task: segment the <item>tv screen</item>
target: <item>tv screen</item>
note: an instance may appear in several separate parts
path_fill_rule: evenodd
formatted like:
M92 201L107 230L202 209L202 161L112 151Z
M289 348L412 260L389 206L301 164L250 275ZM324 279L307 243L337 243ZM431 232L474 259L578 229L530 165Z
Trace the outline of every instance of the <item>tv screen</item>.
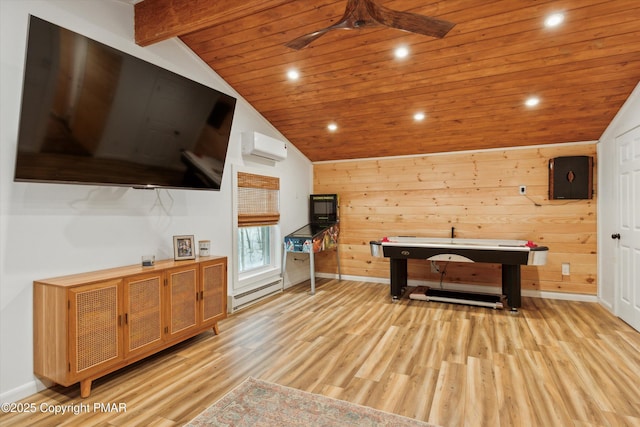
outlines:
M236 102L235 98L44 20L31 16L30 18L14 181L130 186L136 188L181 188L219 190L222 178Z

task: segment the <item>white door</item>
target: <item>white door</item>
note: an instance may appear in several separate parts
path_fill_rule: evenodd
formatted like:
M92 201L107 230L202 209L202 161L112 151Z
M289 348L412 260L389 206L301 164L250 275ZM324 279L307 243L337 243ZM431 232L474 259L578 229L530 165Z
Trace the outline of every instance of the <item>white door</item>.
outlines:
M636 329L640 331L640 126L616 138L619 173L618 177L619 224L619 232L611 237L619 239L619 263L620 267L619 276L617 310L619 317Z

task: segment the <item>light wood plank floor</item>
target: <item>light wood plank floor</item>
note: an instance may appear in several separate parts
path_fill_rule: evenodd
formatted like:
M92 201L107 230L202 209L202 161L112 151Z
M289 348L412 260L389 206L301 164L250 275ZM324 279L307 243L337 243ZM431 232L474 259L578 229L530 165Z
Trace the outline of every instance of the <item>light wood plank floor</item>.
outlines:
M525 298L519 314L485 308L408 300L390 303L388 286L373 283L319 279L316 296L308 296L308 284L297 286L274 298L237 313L220 323L220 336L208 332L164 352L94 382L90 398L82 400L77 387L49 389L23 400L28 403L56 405L107 403L126 404L126 413L93 412L78 414L1 414L0 423L4 426L104 425L109 426L171 426L184 424L249 376L446 426L640 426L640 334L595 303L587 303Z

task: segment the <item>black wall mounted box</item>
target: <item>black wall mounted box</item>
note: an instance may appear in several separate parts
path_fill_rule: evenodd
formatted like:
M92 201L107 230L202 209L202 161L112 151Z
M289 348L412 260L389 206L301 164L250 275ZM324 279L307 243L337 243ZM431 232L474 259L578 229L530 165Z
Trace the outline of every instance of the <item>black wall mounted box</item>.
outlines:
M593 157L587 156L568 156L566 157L557 157L549 160L549 199L593 199Z

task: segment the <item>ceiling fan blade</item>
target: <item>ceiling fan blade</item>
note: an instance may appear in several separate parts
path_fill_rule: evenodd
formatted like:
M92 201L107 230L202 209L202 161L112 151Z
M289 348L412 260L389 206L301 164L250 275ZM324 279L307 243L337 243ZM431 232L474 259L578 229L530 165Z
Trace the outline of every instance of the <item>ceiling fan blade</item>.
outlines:
M303 48L323 35L329 31L330 31L330 27L308 34L304 35L293 40L284 45L295 50L299 50Z
M358 7L359 0L348 0L344 13L339 22L323 29L301 36L285 44L288 47L297 50L299 50L311 43L321 36L330 31L336 29L348 29L352 28L351 22L353 19L352 17Z
M370 0L366 0L367 9L373 19L383 25L410 32L438 38L442 38L456 25L451 22L409 12L396 11L377 4Z
M326 28L299 37L286 44L287 47L297 50L301 49L331 30L338 29L353 29L383 25L393 28L424 35L439 38L443 37L456 25L451 22L409 12L396 11L377 4L374 0L348 0L344 14L339 22Z
M346 21L342 21L335 24L317 31L299 37L285 44L285 46L295 50L299 50L303 48L323 35L330 31L338 29L350 29Z

